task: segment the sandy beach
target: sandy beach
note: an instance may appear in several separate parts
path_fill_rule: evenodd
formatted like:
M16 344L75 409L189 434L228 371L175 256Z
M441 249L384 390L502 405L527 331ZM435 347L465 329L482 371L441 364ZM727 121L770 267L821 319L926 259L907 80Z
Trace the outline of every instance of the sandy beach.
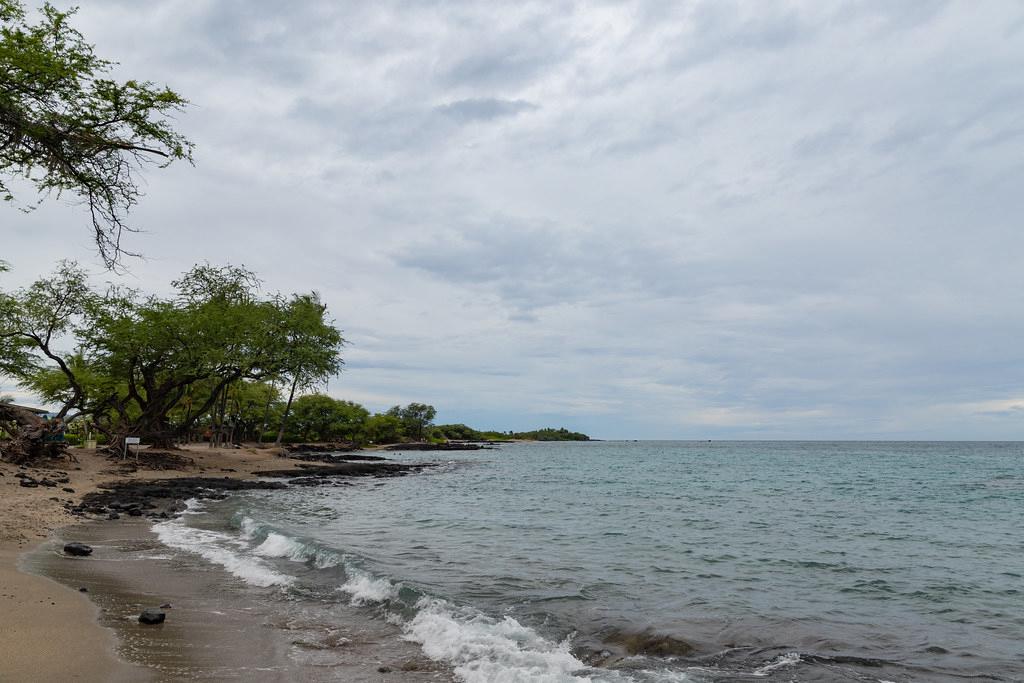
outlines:
M85 594L31 571L29 557L52 536L60 536L62 530L81 521L64 507L78 503L83 497L108 483L201 476L253 479L255 470L290 469L303 465L301 461L280 457L282 450L269 448L211 449L204 444L188 447L177 454L183 462L181 469L152 469L143 456L138 467L130 460L119 463L94 452L72 449L69 460L50 463L42 467L23 468L0 462L0 612L0 681L29 681L78 680L89 681L146 680L148 673L117 658L115 633L99 624L98 609ZM24 487L20 484L19 473L37 479L68 479L55 486Z

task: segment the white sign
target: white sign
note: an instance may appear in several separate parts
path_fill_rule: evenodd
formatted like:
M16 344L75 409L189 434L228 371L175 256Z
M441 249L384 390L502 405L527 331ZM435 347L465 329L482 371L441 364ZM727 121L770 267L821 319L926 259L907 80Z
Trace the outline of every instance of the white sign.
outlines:
M125 437L124 441L125 445L137 445L141 443L140 437Z

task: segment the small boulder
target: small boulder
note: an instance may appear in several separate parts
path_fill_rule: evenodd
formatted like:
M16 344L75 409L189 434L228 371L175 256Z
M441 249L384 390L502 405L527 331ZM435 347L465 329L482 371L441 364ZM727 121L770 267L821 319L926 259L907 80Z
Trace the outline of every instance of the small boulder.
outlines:
M139 623L150 625L160 624L164 622L166 617L166 613L158 609L148 608L143 610L138 619Z
M88 556L93 552L93 548L91 546L78 542L72 542L64 545L63 549L66 554L74 556Z

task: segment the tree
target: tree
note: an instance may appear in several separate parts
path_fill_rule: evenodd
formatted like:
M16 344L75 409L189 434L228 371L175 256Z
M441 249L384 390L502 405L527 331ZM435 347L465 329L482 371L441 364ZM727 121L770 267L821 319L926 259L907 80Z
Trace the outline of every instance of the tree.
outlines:
M399 419L401 423L406 436L415 440L422 440L425 436L427 427L431 425L437 410L432 406L420 403L411 403L404 407L394 406L386 413Z
M284 361L280 375L289 377L291 381L290 390L274 445L281 445L296 390L312 388L341 370L343 362L338 351L346 341L334 327L322 324L326 307L320 300L319 295L315 293L294 296L285 308L288 325L279 339L283 346Z
M278 295L261 296L256 276L243 268L198 266L174 283L178 293L173 298L146 297L133 290L112 288L101 294L89 289L83 270L65 262L54 275L15 293L0 295L0 341L1 364L12 369L20 382L50 403L59 404L61 418L73 409L85 416L116 445L126 435L142 436L148 444L169 447L176 436L187 433L202 420L208 420L222 432L228 416L235 425L246 383L256 383L294 371L297 355L308 361L311 374L341 367L342 336L325 317L326 309L315 295L304 295L288 300ZM60 350L54 345L74 343L72 350Z
M134 231L125 221L127 214L142 195L132 174L149 162L163 167L176 160L191 160L192 143L172 128L168 118L188 105L186 100L170 89L131 79L122 83L104 77L115 63L97 57L92 46L68 22L75 11L61 12L48 3L41 8L38 23L30 23L19 0L0 0L0 197L9 202L15 199L11 178L26 178L41 196L70 192L80 197L89 209L94 237L101 258L108 268L114 268L123 252L122 234Z
M6 422L14 437L4 449L8 459L19 462L51 454L56 450L47 444L47 437L67 417L68 413L84 396L83 388L69 365L74 360L61 354L54 346L68 332L85 311L88 298L84 272L72 263L63 262L50 280L41 280L14 296L0 293L0 371L28 385L37 376L59 377L60 390L55 392L61 405L54 421L46 422L37 415L11 405L0 406L0 421Z
M305 441L356 440L361 434L370 413L362 406L353 402L340 400L321 394L311 394L295 399L293 411L292 431Z
M403 434L403 430L401 420L396 416L389 414L375 414L368 419L364 428L364 434L369 441L378 444L395 443L401 440Z

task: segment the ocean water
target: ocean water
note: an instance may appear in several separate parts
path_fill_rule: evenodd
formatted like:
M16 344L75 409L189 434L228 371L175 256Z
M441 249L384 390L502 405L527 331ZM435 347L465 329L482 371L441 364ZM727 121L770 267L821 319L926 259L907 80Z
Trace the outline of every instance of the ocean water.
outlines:
M154 526L161 541L265 591L267 598L305 606L329 623L332 605L360 608L364 617L396 625L395 633L469 682L536 681L895 681L1024 680L1024 443L738 442L592 442L509 444L493 450L445 453L439 467L398 479L355 481L346 486L249 493L192 507L191 514ZM435 454L411 453L395 459L424 460Z

